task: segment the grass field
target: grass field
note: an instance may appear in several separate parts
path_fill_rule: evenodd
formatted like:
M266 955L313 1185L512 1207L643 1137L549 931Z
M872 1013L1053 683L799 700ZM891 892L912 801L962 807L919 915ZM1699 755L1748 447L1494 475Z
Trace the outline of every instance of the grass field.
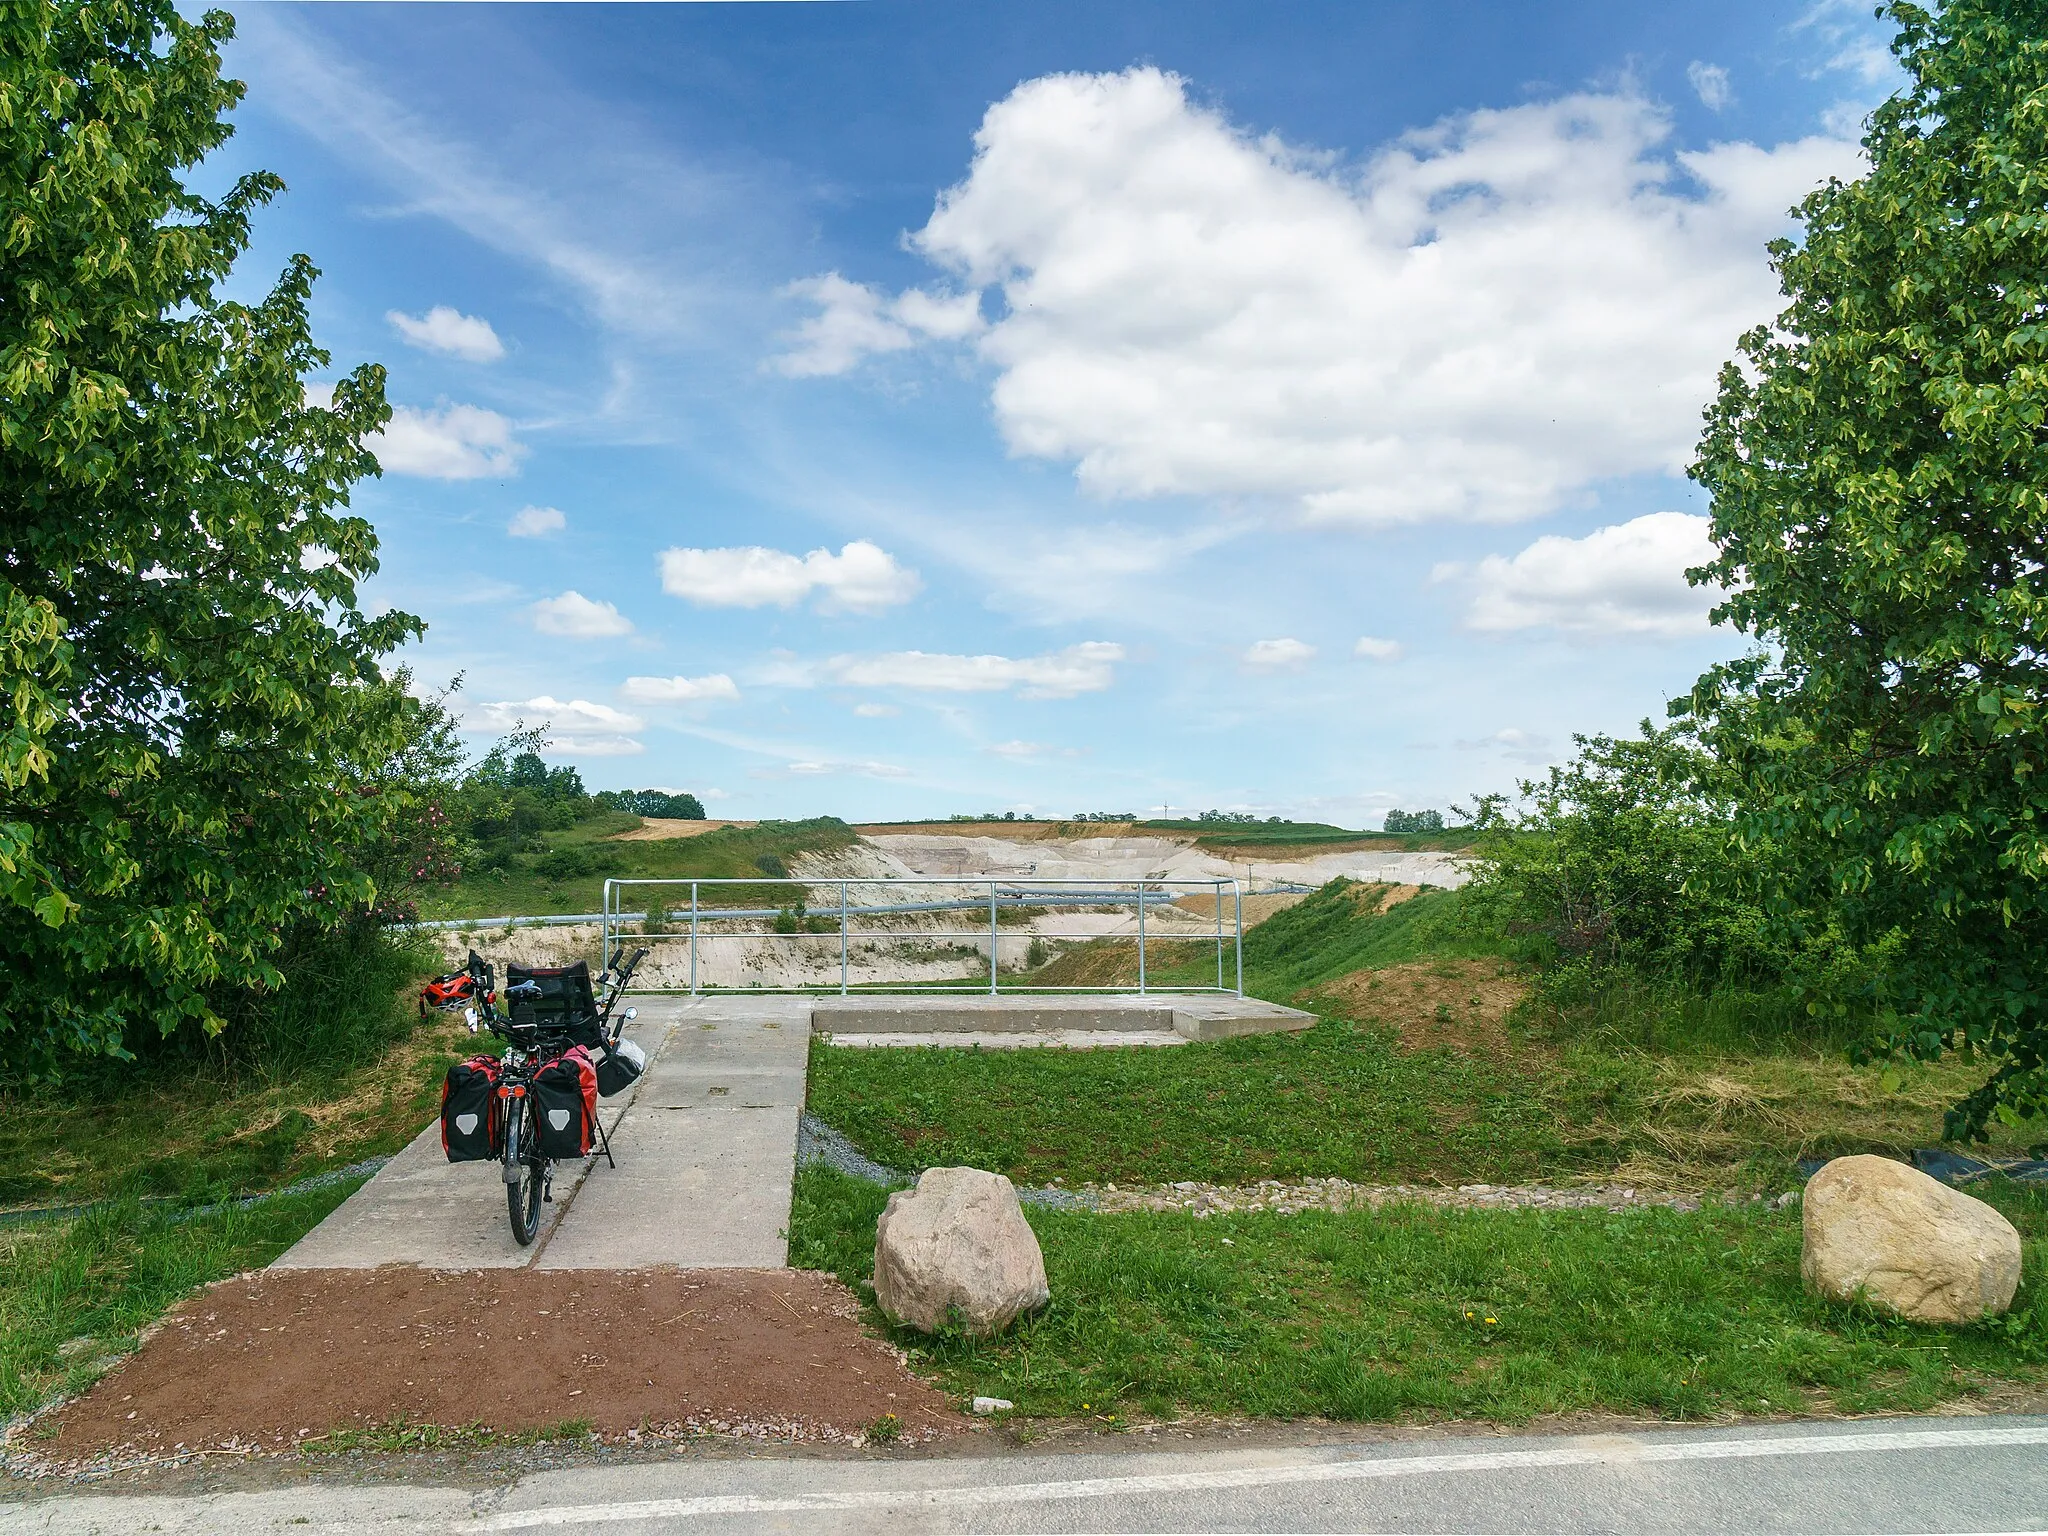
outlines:
M641 825L638 817L611 813L541 836L545 847L519 855L507 868L471 871L421 904L422 918L538 916L597 910L605 878L776 878L799 854L836 852L856 842L855 831L833 818L723 828L686 839L616 841L617 834Z
M1913 1411L1959 1400L2021 1401L2048 1382L2048 1316L2039 1278L2048 1255L2048 1198L2007 1186L1986 1191L2026 1236L2029 1283L2006 1320L1953 1330L1912 1326L1808 1298L1798 1279L1799 1213L1752 1206L1606 1211L1447 1210L1405 1206L1352 1214L1118 1215L1032 1211L1054 1300L1044 1312L988 1342L894 1330L895 1341L954 1394L1007 1397L1022 1415L1067 1415L1115 1423L1191 1415L1322 1416L1346 1420L1525 1419L1577 1410L1691 1420L1718 1416ZM799 1176L792 1222L792 1263L829 1269L857 1288L868 1287L883 1189L819 1167Z
M1646 1185L1695 1189L1794 1189L1796 1159L1857 1151L1900 1152L1939 1141L1943 1111L1987 1070L1960 1060L1900 1070L1892 1090L1877 1070L1852 1067L1839 1040L1784 1032L1782 1012L1725 999L1706 1011L1658 995L1587 1017L1520 1002L1530 975L1510 954L1461 928L1455 895L1429 893L1377 915L1380 888L1341 883L1270 919L1246 936L1247 988L1256 995L1313 1009L1323 1020L1313 1030L1156 1050L1045 1052L944 1048L878 1052L813 1045L809 1106L882 1164L908 1169L960 1162L1002 1171L1025 1183L1215 1181L1318 1176L1373 1182L1502 1182L1617 1175ZM1081 982L1091 961L1116 961L1127 947L1104 942L1054 961ZM2007 1131L1999 1145L2017 1149L2026 1136Z

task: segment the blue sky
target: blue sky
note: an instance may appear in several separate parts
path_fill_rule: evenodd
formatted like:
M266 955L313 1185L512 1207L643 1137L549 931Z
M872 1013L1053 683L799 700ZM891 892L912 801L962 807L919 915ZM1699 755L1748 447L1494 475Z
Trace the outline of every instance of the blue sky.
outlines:
M1678 573L1703 556L1703 503L1681 475L1718 365L1776 305L1762 247L1818 179L1855 173L1860 117L1896 84L1882 31L1859 4L1419 3L911 4L249 6L228 61L250 92L209 181L261 164L287 179L237 279L253 293L300 249L322 267L314 320L338 367L384 362L397 415L357 501L385 541L369 600L421 613L432 630L405 658L425 685L463 675L458 704L479 748L516 719L542 724L591 786L695 789L715 815L886 818L1009 809L1038 814L1221 807L1374 826L1387 807L1445 806L1560 760L1574 732L1625 730L1736 649Z

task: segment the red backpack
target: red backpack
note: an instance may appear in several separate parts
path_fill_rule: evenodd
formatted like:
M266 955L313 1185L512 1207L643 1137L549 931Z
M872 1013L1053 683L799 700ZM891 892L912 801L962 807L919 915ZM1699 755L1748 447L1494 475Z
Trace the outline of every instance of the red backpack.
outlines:
M556 1159L572 1159L587 1156L595 1143L598 1088L596 1069L587 1049L576 1045L535 1074L530 1091L536 1114L538 1148L543 1156Z

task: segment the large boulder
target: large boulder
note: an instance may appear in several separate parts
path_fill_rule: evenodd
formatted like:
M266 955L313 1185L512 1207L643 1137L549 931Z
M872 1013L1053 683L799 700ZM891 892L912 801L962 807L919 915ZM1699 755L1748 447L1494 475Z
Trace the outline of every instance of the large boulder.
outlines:
M1995 1209L1906 1165L1879 1156L1861 1155L1834 1159L1813 1175L1804 1193L1802 1273L1809 1290L1832 1299L1849 1300L1860 1293L1876 1306L1914 1322L1956 1324L2004 1312L2013 1299L2021 1274L2021 1241L2015 1228Z
M1022 1313L1045 1304L1050 1295L1040 1248L1008 1178L962 1166L926 1169L914 1189L892 1194L877 1227L873 1282L880 1307L892 1319L932 1333L950 1324L977 1335L998 1332Z

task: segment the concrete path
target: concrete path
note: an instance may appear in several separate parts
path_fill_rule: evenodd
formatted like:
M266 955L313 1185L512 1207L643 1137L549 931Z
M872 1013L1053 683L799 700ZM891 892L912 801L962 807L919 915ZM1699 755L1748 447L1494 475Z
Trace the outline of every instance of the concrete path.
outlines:
M809 1003L802 998L636 999L639 1016L629 1033L652 1059L630 1093L601 1103L617 1169L599 1153L585 1163L559 1165L539 1239L526 1249L512 1240L496 1163L447 1164L435 1123L275 1264L279 1268L366 1268L401 1262L439 1269L489 1268L779 1267L786 1262L786 1233L809 1038Z
M335 1467L310 1483L293 1463L249 1465L238 1491L174 1495L29 1489L19 1503L0 1503L0 1532L45 1535L152 1530L168 1533L367 1530L457 1536L589 1530L616 1533L1153 1531L1610 1532L2043 1532L2048 1520L2048 1419L1974 1417L1577 1436L1457 1438L1430 1434L1347 1444L1215 1445L1173 1451L1150 1436L1104 1441L1088 1451L846 1458L683 1454L667 1462L591 1467L496 1480L414 1467L409 1482L389 1481L374 1462Z
M522 1249L511 1238L497 1164L447 1164L433 1124L343 1205L274 1263L277 1268L364 1268L403 1262L441 1270L531 1266L544 1269L782 1267L810 1038L814 1030L869 1045L1160 1045L1310 1027L1313 1015L1252 999L1161 995L1060 997L723 995L712 997L647 996L633 999L640 1015L629 1033L650 1055L649 1069L627 1094L600 1104L618 1167L597 1156L583 1164L560 1165L536 1244Z
M802 997L700 999L655 998L639 1001L642 1022L654 1016L667 1020L666 1042L644 1075L613 1143L619 1169L598 1166L582 1184L566 1218L535 1259L537 1268L732 1267L767 1268L785 1265L798 1124L804 1098L811 1007Z

